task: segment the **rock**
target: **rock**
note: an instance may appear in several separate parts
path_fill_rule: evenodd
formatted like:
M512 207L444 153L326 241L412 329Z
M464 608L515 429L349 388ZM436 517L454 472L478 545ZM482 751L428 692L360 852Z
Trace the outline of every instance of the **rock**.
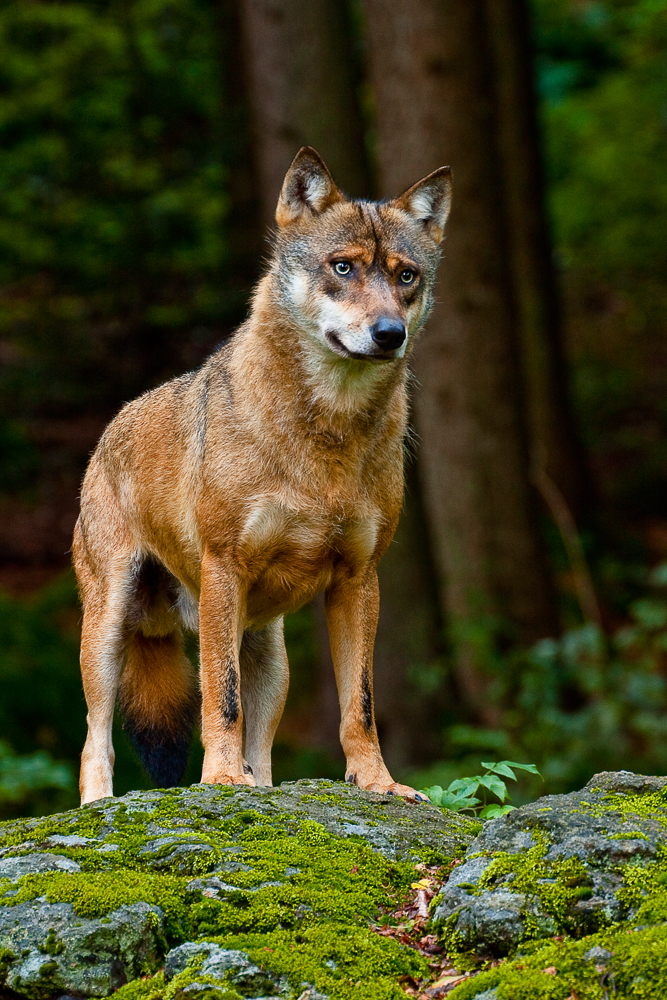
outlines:
M165 960L165 980L174 980L175 995L195 993L206 989L211 982L235 989L245 997L260 998L281 995L289 995L289 987L285 977L272 975L255 964L245 952L233 949L225 949L216 944L202 943L187 943L169 951Z
M496 956L510 954L525 937L545 937L559 932L580 935L630 915L628 906L619 895L628 866L654 862L667 838L667 810L660 794L667 785L667 779L634 775L629 772L596 774L581 792L544 797L485 824L481 834L468 849L463 864L457 867L434 903L432 922L452 947Z
M387 899L397 860L452 858L472 842L481 825L465 817L444 813L430 804L409 804L399 798L368 793L343 783L304 781L267 789L196 785L189 788L133 792L121 798L107 798L60 815L16 821L0 826L0 986L30 1000L49 1000L71 994L79 998L107 996L124 984L164 967L177 997L207 990L207 983L223 983L245 997L272 997L288 990L285 976L270 971L271 946L259 963L243 948L197 940L227 932L250 931L257 920L263 933L318 926L333 921L332 948L347 931L375 939L367 924L376 904L369 903L368 871L355 889L357 862L378 869L374 890L379 905ZM303 1000L322 1000L325 994L304 976ZM405 972L414 964L413 953L406 951ZM321 968L332 975L329 956L325 954ZM275 843L282 843L279 867L275 863Z
M55 854L38 853L34 854L16 857L6 857L0 860L0 879L8 878L14 881L25 875L50 871L80 871L80 865L71 859Z
M69 992L88 997L104 997L140 974L146 966L155 966L160 956L161 942L162 910L141 901L114 911L103 921L78 917L69 903L50 904L36 901L9 907L0 907L0 953L4 948L14 955L3 978L5 986L16 993L36 1000Z
M605 968L613 957L613 953L607 949L598 945L593 947L586 951L583 957L587 961L593 962L598 967Z
M342 783L305 781L270 789L200 785L109 798L59 815L0 825L0 999L67 1000L107 996L120 989L117 1000L160 1000L166 988L171 1000L292 998L320 1000L339 994L341 979L389 997L400 983L413 982L428 996L429 955L447 956L455 966L457 951L466 953L466 969L474 957L510 956L530 938L515 967L510 960L481 975L476 1000L494 1000L512 987L508 975L529 967L537 989L559 964L558 940L575 949L588 976L609 975L621 984L625 961L631 980L662 974L651 950L667 946L667 779L621 773L596 775L581 792L547 797L483 825L425 804L409 804L393 796L374 795ZM378 914L405 913L417 860L443 865L450 877L431 905L431 926L423 927L423 957L392 932L392 925L374 926ZM571 959L563 964L563 976L571 975ZM637 966L641 947L649 957ZM578 996L576 981L566 987Z

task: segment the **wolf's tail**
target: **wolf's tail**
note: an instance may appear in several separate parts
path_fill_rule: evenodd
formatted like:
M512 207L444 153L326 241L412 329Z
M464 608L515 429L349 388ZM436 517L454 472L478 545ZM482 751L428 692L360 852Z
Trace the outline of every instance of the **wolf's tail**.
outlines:
M182 781L187 763L192 734L199 715L200 696L194 671L184 651L181 632L175 632L163 637L149 637L137 632L130 643L118 693L119 708L124 718L124 728L146 771L157 787L172 787Z

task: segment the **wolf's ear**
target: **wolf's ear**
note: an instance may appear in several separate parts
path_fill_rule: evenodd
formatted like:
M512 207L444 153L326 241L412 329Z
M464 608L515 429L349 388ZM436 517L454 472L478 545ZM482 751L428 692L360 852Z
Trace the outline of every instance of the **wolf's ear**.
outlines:
M437 242L441 242L444 236L444 227L450 211L452 192L451 167L445 166L438 169L419 181L393 202L400 208L408 212L420 221L424 223L431 237Z
M319 155L313 148L305 146L300 149L287 172L283 184L276 212L276 220L279 226L287 225L309 215L318 215L335 203L345 199L336 186L328 169Z

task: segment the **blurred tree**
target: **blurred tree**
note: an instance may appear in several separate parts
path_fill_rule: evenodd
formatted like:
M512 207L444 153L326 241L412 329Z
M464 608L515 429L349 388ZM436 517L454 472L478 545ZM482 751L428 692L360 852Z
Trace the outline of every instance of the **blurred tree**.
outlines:
M364 125L357 100L356 71L345 5L331 0L243 0L241 7L249 91L255 130L256 158L261 187L264 222L272 225L283 178L292 159L302 145L312 145L320 152L342 189L354 196L367 196L371 187L365 154Z
M537 118L537 105L533 74L529 8L526 0L487 0L486 8L494 61L496 115L513 275L521 329L521 359L525 382L530 434L531 463L539 482L546 475L559 490L571 512L576 515L590 514L592 501L590 478L569 400L569 385L562 336L562 312L553 261L553 252L547 219L541 147Z
M416 373L423 386L416 399L417 425L423 439L421 447L425 503L434 555L443 587L444 611L452 625L458 681L464 698L477 716L491 722L498 711L487 699L488 679L475 649L479 631L496 630L499 640L528 644L557 629L548 570L536 522L528 469L512 282L502 207L503 183L495 136L491 62L484 5L476 0L463 4L447 0L428 0L411 9L377 0L365 0L371 79L376 97L381 191L394 196L419 177L443 163L452 163L454 174L454 203L447 231L439 301L416 359Z

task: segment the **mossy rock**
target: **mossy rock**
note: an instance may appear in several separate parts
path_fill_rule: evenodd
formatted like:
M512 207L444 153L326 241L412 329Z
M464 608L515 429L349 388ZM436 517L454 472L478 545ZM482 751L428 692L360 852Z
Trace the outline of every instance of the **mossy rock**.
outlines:
M450 813L328 781L288 783L274 790L205 786L128 794L58 815L0 824L0 995L46 1000L66 995L124 1000L299 1000L403 1000L405 984L416 983L424 996L437 977L428 963L436 953L443 964L469 970L467 979L448 994L454 1000L568 1000L601 1000L606 995L661 1000L667 993L667 780L622 773L597 775L582 792L547 797L483 825ZM385 919L405 921L404 901L416 898L417 862L440 865L450 878L431 908L431 931L440 938L440 952L427 935L422 952L404 944L405 934L385 935Z
M545 797L485 824L481 834L469 848L463 863L455 869L433 906L432 922L446 947L453 952L499 956L512 954L519 945L551 936L583 937L619 923L653 913L658 918L667 899L667 780L621 772L597 774L581 792Z
M427 975L426 961L411 949L377 935L368 925L382 909L396 908L408 891L418 862L445 863L463 854L478 832L481 824L422 803L412 805L398 798L367 793L344 783L301 781L266 790L202 785L185 788L131 793L121 798L108 798L62 814L0 824L0 986L33 1000L45 1000L67 993L83 997L104 997L121 987L126 1000L177 999L196 993L210 1000L231 1000L258 995L323 996L345 1000L401 1000L400 977ZM170 979L159 971L167 956L186 943L200 941L215 946L217 955L243 953L247 966L261 971L218 975L199 947L190 966Z

